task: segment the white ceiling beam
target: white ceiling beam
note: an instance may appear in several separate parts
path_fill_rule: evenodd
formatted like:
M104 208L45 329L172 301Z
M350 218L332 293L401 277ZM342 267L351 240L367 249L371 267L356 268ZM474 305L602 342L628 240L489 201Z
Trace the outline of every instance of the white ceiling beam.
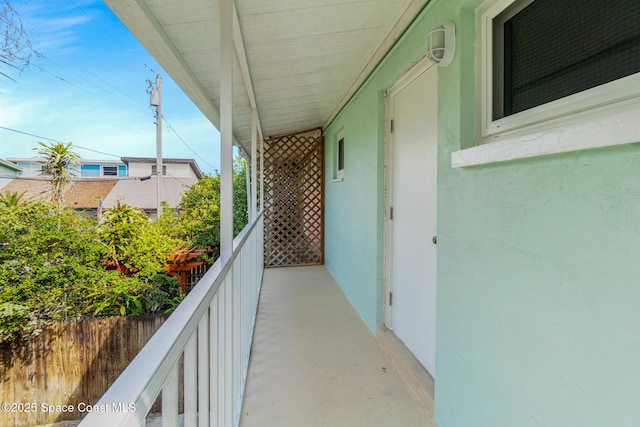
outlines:
M257 128L260 138L264 139L261 126L251 75L246 55L246 52L238 15L237 7L234 0L233 5L233 39L238 62L241 70L242 76L249 99L252 110L255 110L257 117Z

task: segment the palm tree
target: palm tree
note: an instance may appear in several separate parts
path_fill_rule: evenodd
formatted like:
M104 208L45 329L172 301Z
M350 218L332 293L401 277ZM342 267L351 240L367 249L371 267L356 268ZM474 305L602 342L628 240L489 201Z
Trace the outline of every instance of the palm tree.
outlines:
M42 148L36 148L38 154L42 156L40 174L49 176L52 187L51 192L51 200L60 207L63 205L63 193L70 181L69 167L78 163L80 156L71 150L71 142L66 144L62 143L56 143L46 144L42 142L37 142Z
M26 199L24 200L22 199L26 192L26 191L21 193L15 192L7 192L0 195L0 207L14 207L23 204L27 204L30 202Z

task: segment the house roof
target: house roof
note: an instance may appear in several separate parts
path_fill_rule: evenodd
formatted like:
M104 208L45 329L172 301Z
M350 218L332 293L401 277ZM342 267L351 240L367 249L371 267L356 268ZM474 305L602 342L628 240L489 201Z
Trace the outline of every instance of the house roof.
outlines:
M71 185L64 192L64 206L69 208L88 209L97 209L101 198L105 207L115 206L118 201L149 211L155 211L157 207L156 199L157 195L157 187L156 176L146 180L134 179L121 179L87 178L73 180ZM48 199L51 188L50 182L44 178L15 178L0 190L0 193L20 193L25 192L25 199ZM171 207L177 207L185 190L197 182L196 178L185 178L163 177L163 199Z
M233 109L234 139L250 152L252 109L256 109L263 138L326 126L347 102L429 0L236 0L234 10L234 64ZM187 7L173 0L104 0L107 4L215 126L219 128L220 84L220 0L192 0Z
M119 180L104 199L104 204L106 207L115 206L118 201L149 211L157 209L157 177L153 176L150 179L144 180L135 179ZM164 176L162 180L163 192L163 200L167 203L169 207L176 207L179 203L184 192L198 180L191 178L177 178Z
M15 164L15 163L1 159L0 160L0 166L4 166L5 167L16 171L17 172L21 171L22 169Z
M195 159L177 158L164 158L164 156L162 160L164 164L188 164L194 172L198 178L202 178L203 174L200 168ZM126 164L133 163L149 163L154 164L157 162L157 158L143 157L121 157L121 161Z
M65 207L88 209L98 208L99 200L105 198L119 180L113 179L96 178L92 179L73 180L73 184L66 189L63 197ZM47 179L33 178L16 178L2 188L1 192L20 193L25 192L25 198L30 199L47 199L48 195L51 191L51 184Z

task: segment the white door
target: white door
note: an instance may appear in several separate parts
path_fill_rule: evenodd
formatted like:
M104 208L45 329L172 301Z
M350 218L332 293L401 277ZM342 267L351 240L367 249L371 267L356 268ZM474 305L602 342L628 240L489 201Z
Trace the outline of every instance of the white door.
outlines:
M436 291L436 243L434 239L437 232L437 67L432 66L424 70L424 66L409 73L390 90L390 112L393 122L390 143L389 207L393 209L388 225L390 243L388 258L388 290L392 293L390 310L390 327L435 379Z

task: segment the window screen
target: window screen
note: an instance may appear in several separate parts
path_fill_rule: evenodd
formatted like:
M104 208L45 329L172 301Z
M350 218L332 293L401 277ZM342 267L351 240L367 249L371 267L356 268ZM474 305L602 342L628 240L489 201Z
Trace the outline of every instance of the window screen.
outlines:
M525 0L516 3L494 19L494 102L493 119L499 119L591 88L640 72L640 1L636 0Z
M343 171L344 169L344 138L340 138L338 141L338 163L337 168L338 172Z
M116 166L104 166L103 169L103 175L106 176L117 176L118 174L118 167Z

